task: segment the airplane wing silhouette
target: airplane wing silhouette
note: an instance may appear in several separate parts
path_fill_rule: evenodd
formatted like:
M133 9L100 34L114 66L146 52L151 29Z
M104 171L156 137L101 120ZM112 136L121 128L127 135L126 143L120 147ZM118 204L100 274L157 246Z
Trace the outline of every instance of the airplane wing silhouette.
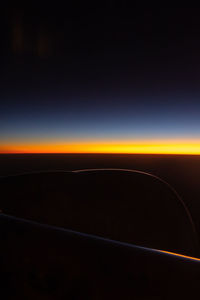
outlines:
M182 257L132 245L109 240L47 225L38 224L30 221L20 219L0 214L0 227L1 245L0 254L1 294L5 295L3 299L96 299L194 299L200 291L199 281L200 275L200 264L199 260Z
M125 170L87 170L70 172L46 172L26 174L1 178L0 183L2 197L0 201L1 207L4 214L0 214L0 234L2 243L0 251L0 271L3 279L1 290L7 296L3 299L178 299L187 299L199 292L200 267L199 260L188 256L199 256L196 232L190 213L178 195L168 184L156 177L142 172ZM176 252L183 255L178 255L168 252Z

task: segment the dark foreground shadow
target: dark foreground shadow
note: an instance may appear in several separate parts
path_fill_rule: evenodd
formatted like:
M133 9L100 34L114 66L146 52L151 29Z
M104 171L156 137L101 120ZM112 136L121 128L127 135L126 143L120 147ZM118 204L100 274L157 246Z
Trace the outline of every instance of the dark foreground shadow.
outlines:
M0 259L1 291L2 299L30 300L51 299L68 299L72 300L89 299L97 300L118 299L195 299L200 291L199 281L200 277L200 262L194 260L167 254L134 246L122 244L69 231L36 224L26 221L20 220L0 214L0 234L1 238Z
M144 173L118 170L92 170L94 171L76 172L53 172L29 174L4 178L1 179L0 184L1 196L0 205L3 211L8 214L43 223L57 226L120 241L147 247L170 251L192 256L199 256L194 226L189 213L181 200L175 192L168 185L157 178Z

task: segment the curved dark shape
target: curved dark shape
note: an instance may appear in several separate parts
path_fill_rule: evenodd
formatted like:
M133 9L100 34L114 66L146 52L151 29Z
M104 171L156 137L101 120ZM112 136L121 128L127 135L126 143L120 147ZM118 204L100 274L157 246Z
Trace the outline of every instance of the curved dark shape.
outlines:
M191 256L198 256L196 239L194 225L188 211L178 195L170 186L160 179L152 175L137 171L125 170L108 169L106 170L82 170L71 172L49 172L26 174L4 178L1 179L1 191L4 195L1 201L1 205L3 212L17 216L48 224L96 235L115 240L152 248L179 253Z

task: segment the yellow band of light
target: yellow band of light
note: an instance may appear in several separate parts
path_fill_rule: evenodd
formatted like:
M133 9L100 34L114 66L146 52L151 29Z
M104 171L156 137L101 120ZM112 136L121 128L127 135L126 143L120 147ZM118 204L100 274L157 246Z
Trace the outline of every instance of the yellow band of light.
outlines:
M0 153L122 153L157 154L187 154L200 155L200 141L191 142L183 141L185 142L167 141L153 141L147 142L143 141L125 142L91 142L78 142L40 143L42 142L12 144L12 143L0 145Z

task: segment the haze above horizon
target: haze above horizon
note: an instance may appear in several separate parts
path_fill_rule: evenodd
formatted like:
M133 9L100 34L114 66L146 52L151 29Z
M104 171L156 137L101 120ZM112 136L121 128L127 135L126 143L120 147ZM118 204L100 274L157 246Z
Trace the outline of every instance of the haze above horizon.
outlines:
M200 87L199 83L200 73L200 23L199 12L196 8L181 7L167 8L147 6L143 7L123 5L108 0L105 5L87 5L84 1L80 6L66 3L62 5L36 3L5 5L0 12L0 28L1 38L0 59L1 68L0 73L1 80L0 97L0 153L131 153L176 154L200 154Z

